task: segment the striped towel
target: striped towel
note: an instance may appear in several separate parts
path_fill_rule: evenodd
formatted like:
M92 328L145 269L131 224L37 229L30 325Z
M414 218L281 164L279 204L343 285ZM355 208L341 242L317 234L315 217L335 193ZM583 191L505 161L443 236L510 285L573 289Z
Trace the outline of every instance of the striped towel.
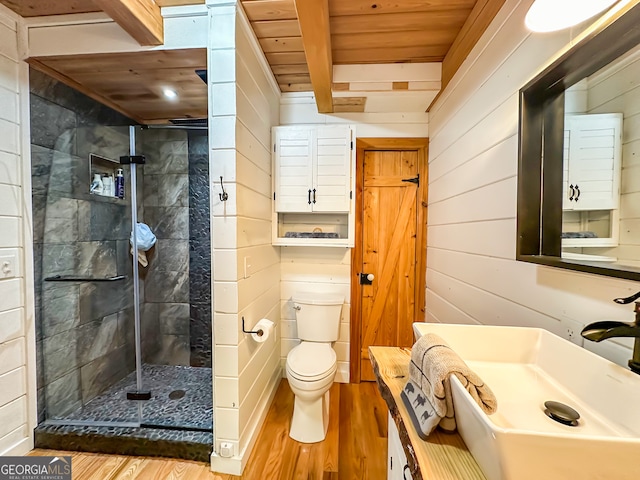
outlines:
M455 375L484 412L488 414L494 413L497 409L497 401L492 391L475 372L470 369L466 364L446 343L442 338L437 335L430 333L422 336L413 346L409 371L410 381L420 388L426 399L432 406L436 415L441 418L439 425L443 430L453 432L456 428L455 417L450 382L450 376Z

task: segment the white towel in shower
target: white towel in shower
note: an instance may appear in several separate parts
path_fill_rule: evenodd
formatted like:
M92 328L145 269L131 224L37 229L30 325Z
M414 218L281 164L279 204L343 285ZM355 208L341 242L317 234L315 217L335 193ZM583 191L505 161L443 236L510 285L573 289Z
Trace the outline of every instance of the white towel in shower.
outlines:
M144 268L149 264L145 252L152 248L155 244L157 240L156 237L148 225L147 225L138 221L136 231L136 238L138 253L138 261ZM133 231L130 237L131 248L130 252L133 256Z

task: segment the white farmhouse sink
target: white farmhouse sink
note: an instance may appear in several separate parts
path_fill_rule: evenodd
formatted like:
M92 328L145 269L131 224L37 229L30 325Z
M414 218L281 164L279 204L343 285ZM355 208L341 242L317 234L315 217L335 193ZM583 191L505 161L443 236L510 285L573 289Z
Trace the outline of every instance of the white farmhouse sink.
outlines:
M457 379L452 378L452 392L459 433L486 476L490 480L585 480L590 479L615 480L640 480L640 376L542 329L528 328L414 323L416 338L428 332L441 336L492 389L498 399L498 411L489 417L479 408ZM574 408L580 415L577 426L568 426L554 421L545 414L544 402L549 400L560 402Z

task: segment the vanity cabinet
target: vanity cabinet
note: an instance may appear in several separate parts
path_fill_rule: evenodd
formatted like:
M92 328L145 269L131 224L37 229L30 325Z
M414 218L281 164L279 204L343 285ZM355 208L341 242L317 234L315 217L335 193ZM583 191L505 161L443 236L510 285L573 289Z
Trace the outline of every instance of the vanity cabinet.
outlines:
M272 131L273 149L273 245L353 246L354 222L355 156L354 145L355 131L350 125L275 126Z
M399 434L394 420L390 414L388 414L388 465L387 480L412 480L412 478L406 456L404 453Z

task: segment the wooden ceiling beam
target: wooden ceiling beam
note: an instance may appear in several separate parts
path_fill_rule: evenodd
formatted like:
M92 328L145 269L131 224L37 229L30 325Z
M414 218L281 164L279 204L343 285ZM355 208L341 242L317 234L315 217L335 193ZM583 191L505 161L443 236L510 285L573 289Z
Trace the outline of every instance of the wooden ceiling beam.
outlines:
M163 19L160 12L160 7L152 0L94 0L94 3L102 9L126 31L130 35L143 46L155 46L164 44L164 30Z
M443 61L442 70L442 80L441 93L450 81L495 17L505 2L505 0L478 0L466 21L448 51Z
M333 68L331 42L328 0L295 0L295 5L298 17L306 59L319 113L333 113L333 102L331 88L333 73Z

